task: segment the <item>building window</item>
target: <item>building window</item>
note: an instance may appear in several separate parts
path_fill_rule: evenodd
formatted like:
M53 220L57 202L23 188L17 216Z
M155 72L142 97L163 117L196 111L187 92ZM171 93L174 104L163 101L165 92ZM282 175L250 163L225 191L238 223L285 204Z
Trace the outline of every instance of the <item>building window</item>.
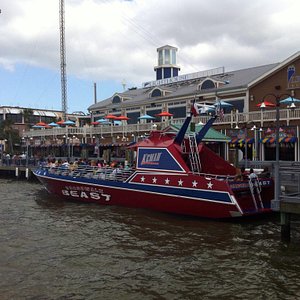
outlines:
M206 80L201 84L200 89L201 90L212 89L216 87L214 82L212 80L208 79Z
M11 120L14 123L22 123L22 114L6 114L6 118L7 120Z
M119 103L121 102L121 98L119 96L115 96L112 100L113 105L114 104Z
M176 118L185 118L186 116L186 106L182 107L169 107L168 110L172 115L173 113L173 117Z
M40 117L35 115L30 115L28 119L28 123L33 124L40 122Z
M156 109L154 110L147 110L146 113L147 114L151 116L156 117L157 114L161 113L161 109ZM160 121L160 117L159 116L157 120L153 120L156 121Z
M43 122L48 123L55 122L56 118L55 117L43 116L41 118L42 123Z
M151 94L151 97L158 97L162 96L162 93L160 89L154 89Z
M133 112L127 113L127 117L130 119L127 121L127 124L137 124L138 120L138 117L140 117L140 113L139 111L137 112Z

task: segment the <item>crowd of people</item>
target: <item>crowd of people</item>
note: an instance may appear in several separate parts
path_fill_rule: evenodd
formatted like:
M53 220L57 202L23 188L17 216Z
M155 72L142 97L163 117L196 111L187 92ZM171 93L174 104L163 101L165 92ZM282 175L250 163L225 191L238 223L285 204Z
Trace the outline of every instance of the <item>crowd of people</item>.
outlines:
M73 170L81 166L81 167L88 166L98 168L115 168L117 167L123 169L129 168L133 168L135 164L131 165L127 164L129 163L117 162L118 161L107 162L104 160L93 160L82 158L76 158L72 161L65 160L61 159L52 158L48 158L46 162L45 161L44 166L48 167L57 168L61 167L66 168Z
M66 175L79 176L99 178L103 179L116 180L123 180L127 178L133 172L135 168L135 164L130 165L126 161L125 163L121 162L113 161L109 163L104 160L100 160L78 159L77 158L72 161L65 160L61 159L52 158L48 158L44 163L43 161L43 166L50 168L50 172L58 174Z

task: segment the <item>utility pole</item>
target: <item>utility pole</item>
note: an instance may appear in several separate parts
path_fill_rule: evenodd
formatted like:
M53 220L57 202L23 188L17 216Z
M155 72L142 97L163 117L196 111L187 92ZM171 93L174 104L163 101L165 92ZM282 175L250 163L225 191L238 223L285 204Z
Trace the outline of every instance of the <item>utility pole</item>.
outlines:
M63 119L66 120L67 110L67 88L66 67L66 61L65 40L65 17L64 4L64 0L59 0L59 6L60 26L60 59L61 79L61 99L62 105Z

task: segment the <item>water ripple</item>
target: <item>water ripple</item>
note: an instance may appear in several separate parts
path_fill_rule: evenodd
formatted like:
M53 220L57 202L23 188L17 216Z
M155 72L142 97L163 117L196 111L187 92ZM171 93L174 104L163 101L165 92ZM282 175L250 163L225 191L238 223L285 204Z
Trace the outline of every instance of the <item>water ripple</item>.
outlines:
M293 229L293 243L286 245L281 243L278 216L271 216L267 219L249 220L238 222L221 222L163 214L144 210L63 202L47 193L39 184L25 181L12 181L0 179L0 299L134 299L300 299L300 268L299 247L300 233L297 228Z

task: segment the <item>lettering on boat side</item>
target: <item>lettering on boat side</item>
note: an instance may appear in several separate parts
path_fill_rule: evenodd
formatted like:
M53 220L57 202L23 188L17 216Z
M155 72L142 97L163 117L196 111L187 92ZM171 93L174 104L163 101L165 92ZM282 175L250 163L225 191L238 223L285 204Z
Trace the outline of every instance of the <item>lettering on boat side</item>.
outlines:
M159 165L159 163L162 152L156 152L158 153L144 154L141 162L141 165L146 165L144 164L151 165Z
M249 183L233 183L235 184L230 184L230 187L233 189L248 188L249 188ZM261 186L271 186L271 181L269 180L263 180L259 181L259 183Z
M161 149L153 148L139 148L138 151L137 163L137 167L143 169L161 170L180 171L180 172L184 171L184 170L169 150L167 149L159 148Z
M103 193L103 191L104 190L91 187L79 186L66 186L65 189L62 189L62 194L65 196L70 196L74 198L90 199L95 200L103 200L107 202L111 200L111 195Z

